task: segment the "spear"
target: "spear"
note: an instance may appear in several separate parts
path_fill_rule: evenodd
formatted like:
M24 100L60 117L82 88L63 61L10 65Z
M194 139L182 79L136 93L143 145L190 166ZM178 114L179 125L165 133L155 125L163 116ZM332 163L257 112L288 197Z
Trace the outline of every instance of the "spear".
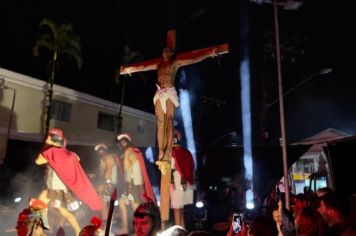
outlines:
M109 207L107 221L106 223L105 234L103 235L108 236L109 236L110 231L111 227L112 217L113 216L114 204L116 200L117 196L117 190L116 187L112 193L110 200L110 204Z

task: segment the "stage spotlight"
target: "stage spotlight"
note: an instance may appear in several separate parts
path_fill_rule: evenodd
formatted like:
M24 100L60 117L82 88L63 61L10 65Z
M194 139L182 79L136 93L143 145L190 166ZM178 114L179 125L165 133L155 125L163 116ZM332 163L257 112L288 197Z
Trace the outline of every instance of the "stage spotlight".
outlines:
M198 208L203 208L204 207L204 203L201 201L197 201L195 205L197 209Z
M254 196L252 189L248 189L246 192L246 208L249 209L253 209L254 207L254 198L253 194Z
M207 218L207 211L203 202L202 201L198 201L196 204L196 206L194 210L194 219L197 221L205 221Z
M191 100L189 95L189 91L184 89L179 89L180 93L179 97L180 105L181 112L183 121L185 135L187 143L187 147L191 153L193 157L195 168L197 168L196 151L196 145L195 145L193 129L192 121L191 108L190 110L191 103L190 105Z
M17 197L14 199L14 203L18 203L23 199L21 197Z
M187 235L188 233L184 228L178 225L173 225L175 226L172 226L166 230L162 232L157 234L157 236L164 236L181 235Z
M254 209L254 207L255 207L253 202L247 202L246 204L246 208L250 210Z

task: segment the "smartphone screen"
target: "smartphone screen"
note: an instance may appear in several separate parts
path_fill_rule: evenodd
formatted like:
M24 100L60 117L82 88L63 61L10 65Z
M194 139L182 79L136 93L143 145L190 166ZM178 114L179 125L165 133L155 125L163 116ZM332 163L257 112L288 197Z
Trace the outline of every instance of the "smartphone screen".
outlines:
M243 213L233 213L232 225L233 231L234 233L238 233L241 232L242 228L243 220Z

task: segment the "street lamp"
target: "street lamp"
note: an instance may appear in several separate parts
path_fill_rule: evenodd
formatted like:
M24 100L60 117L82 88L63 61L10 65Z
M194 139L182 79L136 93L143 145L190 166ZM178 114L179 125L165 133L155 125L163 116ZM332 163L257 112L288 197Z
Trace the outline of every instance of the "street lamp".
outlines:
M283 95L282 75L280 49L279 23L278 16L278 6L283 6L287 10L297 10L302 5L302 1L292 0L287 0L283 1L275 0L249 0L253 2L260 4L264 3L273 4L274 19L275 33L276 55L277 70L278 82L278 91L279 97L278 95L280 114L281 138L282 151L283 157L283 171L284 175L285 197L285 205L288 210L290 209L290 198L288 174L287 156L286 137L285 130L284 107Z
M251 2L255 2L260 4L265 3L273 3L274 20L275 32L276 56L277 69L278 83L278 92L279 96L278 96L280 115L281 139L283 162L284 183L285 189L285 205L288 210L290 209L290 197L288 173L287 157L286 134L285 129L284 106L284 102L283 98L285 95L283 92L282 73L280 51L280 44L279 27L278 10L278 6L283 6L285 10L297 10L302 5L303 1L291 0L280 1L278 0L250 0ZM291 90L286 93L292 92Z
M287 92L283 93L283 97L285 97L294 91L302 85L311 80L315 78L320 75L323 75L331 73L334 70L331 68L324 68L318 72L312 74L307 77L290 89ZM279 98L276 98L276 99L266 105L266 108L268 108L270 107L279 101Z
M285 205L288 210L290 210L290 192L289 187L288 170L286 138L285 126L284 109L283 89L282 74L281 64L280 51L279 31L278 8L278 1L274 0L273 8L274 10L275 37L276 49L277 74L278 78L278 85L279 103L280 115L281 137L282 150L283 164L284 182L285 190Z
M0 167L4 162L5 156L7 153L7 149L10 136L11 129L12 125L13 115L15 102L16 96L16 89L5 85L5 80L4 78L0 78L0 89L6 90L7 89L12 91L13 92L11 109L9 117L7 133L6 134L6 138L3 155L0 158Z

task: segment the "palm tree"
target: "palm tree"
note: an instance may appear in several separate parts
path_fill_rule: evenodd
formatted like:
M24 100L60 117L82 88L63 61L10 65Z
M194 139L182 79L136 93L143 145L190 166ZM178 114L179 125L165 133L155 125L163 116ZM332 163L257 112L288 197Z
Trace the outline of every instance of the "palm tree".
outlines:
M71 24L57 24L51 20L44 18L39 24L40 27L47 27L49 31L40 36L40 37L35 43L33 49L33 53L35 57L39 57L40 48L44 47L43 48L47 50L51 53L51 58L49 59L49 63L51 70L51 74L47 82L48 82L50 86L47 92L48 101L47 105L45 125L45 132L46 134L49 128L49 123L51 118L51 114L53 94L53 87L58 61L59 58L65 55L69 56L69 58L74 58L74 59L79 70L82 65L82 51L79 37L74 34Z

